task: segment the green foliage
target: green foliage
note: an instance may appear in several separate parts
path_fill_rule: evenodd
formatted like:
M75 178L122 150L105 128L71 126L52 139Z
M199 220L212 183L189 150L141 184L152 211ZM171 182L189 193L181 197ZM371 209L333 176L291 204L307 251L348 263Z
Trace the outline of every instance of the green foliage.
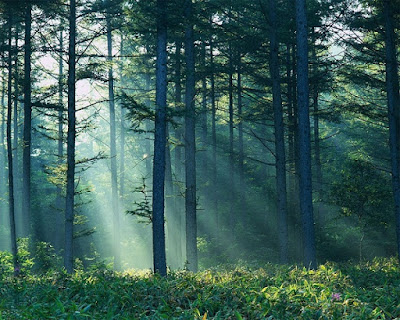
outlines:
M244 267L238 267L230 271L211 269L195 274L188 272L172 272L166 279L150 273L127 272L122 274L113 272L105 267L87 272L81 270L72 276L61 272L48 273L42 276L28 276L16 279L9 277L0 280L0 319L190 319L390 319L400 316L400 306L397 298L400 293L400 267L395 259L376 259L371 262L360 265L346 264L342 265L329 263L321 266L316 270L308 270L303 267L268 265L261 269L251 269Z

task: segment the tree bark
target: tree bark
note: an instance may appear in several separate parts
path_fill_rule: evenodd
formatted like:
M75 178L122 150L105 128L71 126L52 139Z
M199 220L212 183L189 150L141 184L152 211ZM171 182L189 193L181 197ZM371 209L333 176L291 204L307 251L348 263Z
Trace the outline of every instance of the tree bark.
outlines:
M297 92L299 136L299 173L300 177L299 184L300 209L302 218L303 234L303 253L304 265L308 268L314 269L317 267L316 260L315 237L312 198L311 165L311 151L310 130L309 107L308 62L307 24L306 7L306 0L296 0L296 27L297 31L296 35L297 41Z
M70 0L69 32L70 36L69 41L68 76L68 122L67 145L67 180L66 199L65 222L65 240L64 267L68 273L72 273L74 265L73 262L73 234L74 212L75 174L75 151L76 129L76 107L75 103L76 89L76 19L76 0Z
M124 207L125 189L125 129L126 131L125 125L126 109L121 105L121 109L120 136L120 192L120 197L122 206ZM121 61L120 68L120 75L121 91L125 90L124 89L125 83L125 79L123 73L122 66L123 66ZM121 41L120 48L121 56L124 56L124 39L121 33Z
M155 128L154 153L153 172L153 221L153 246L154 272L158 273L163 276L167 275L166 262L165 241L164 218L164 197L165 175L166 128L166 111L167 89L167 21L166 17L167 11L167 0L157 0L157 50L156 73L156 105Z
M277 37L277 25L276 0L269 0L270 24L270 70L272 82L274 119L275 141L275 156L277 199L278 225L280 256L280 262L284 264L288 262L288 237L287 214L286 172L286 160L285 151L284 132L283 113L281 91L281 83L279 65L279 49Z
M395 35L393 21L393 10L391 1L385 0L384 5L385 31L385 56L387 100L389 124L389 135L392 171L392 185L395 208L396 234L397 238L398 257L400 260L400 176L399 168L400 162L399 133L400 125L399 117L400 107L399 86L398 67L396 51Z
M239 196L239 211L242 218L246 223L247 226L248 220L248 215L245 211L246 193L246 188L244 182L244 150L243 127L243 117L242 110L243 106L242 99L242 73L241 54L242 53L238 52L237 80L237 93L238 115L238 141L239 155L238 159L239 181L239 188L240 192L238 196Z
M234 176L234 144L233 129L234 125L233 112L233 65L232 46L230 42L228 47L229 55L229 83L228 87L229 101L229 107L228 105L229 113L229 180L230 194L230 198L229 229L230 235L229 237L232 242L234 239L236 218L235 205L236 194Z
M25 232L25 236L31 234L34 240L35 237L31 212L31 137L32 125L31 120L32 116L31 99L31 56L32 52L31 45L31 25L32 21L31 12L31 1L27 0L26 4L25 21L25 42L24 65L24 123L23 138L24 142L23 151L23 201L24 214L27 224Z
M120 270L120 221L118 203L118 192L117 169L116 132L115 109L114 87L113 70L112 64L113 60L112 55L112 42L111 19L111 15L109 11L110 2L109 0L106 14L107 34L107 43L108 53L107 60L109 64L108 77L109 110L110 116L110 147L111 181L111 198L113 220L114 248L114 270Z
M8 20L8 65L8 98L7 121L6 136L7 134L7 145L8 165L9 169L8 173L9 193L9 217L10 225L11 245L11 249L13 257L14 273L15 276L18 276L20 270L18 256L18 252L16 232L15 215L14 190L13 162L11 129L12 125L12 57L12 27L13 23L12 14L10 10Z
M64 45L63 36L63 21L60 21L60 26L61 26L59 42L60 49L59 64L58 94L58 102L59 106L58 113L58 146L57 151L58 161L58 165L61 166L63 162L63 146L64 142L63 127L63 110L64 106L63 101L63 93L64 73L63 58L62 54ZM64 225L62 217L63 209L63 200L65 200L65 196L61 186L57 186L57 209L60 211L56 213L56 224L58 230L64 230ZM63 232L57 232L56 235L55 248L59 251L62 247Z
M196 201L196 163L195 154L196 150L195 141L195 70L194 45L192 13L193 8L192 0L185 0L185 16L186 22L185 41L186 79L185 108L186 106L185 119L185 166L186 188L185 198L186 220L186 255L189 271L197 272L198 266L197 243L197 224Z

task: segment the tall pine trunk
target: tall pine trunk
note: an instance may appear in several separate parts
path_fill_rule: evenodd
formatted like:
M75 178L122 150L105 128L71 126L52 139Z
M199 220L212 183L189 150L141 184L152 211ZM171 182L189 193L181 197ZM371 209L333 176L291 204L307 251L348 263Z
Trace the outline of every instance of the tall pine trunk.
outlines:
M75 103L76 81L76 9L76 0L70 0L69 29L68 70L68 122L67 145L67 180L66 199L65 222L65 240L64 267L68 273L72 273L74 265L73 262L73 234L74 212L75 176L75 151L76 129L76 107Z
M154 272L158 273L163 276L167 275L166 262L165 241L164 218L164 197L165 175L166 127L166 112L167 90L167 22L166 14L167 14L167 0L157 0L157 50L156 73L156 103L154 153L153 172L153 197L152 201L153 207L153 250Z
M60 33L59 44L60 48L59 59L58 97L58 147L57 149L58 165L61 166L63 161L63 146L64 142L63 127L63 110L64 106L63 101L63 91L64 75L63 54L62 54L64 45L63 36L63 22L61 19L60 24ZM63 230L64 225L63 222L63 200L65 199L61 185L57 186L57 209L60 212L56 212L56 224L58 230ZM59 251L62 247L63 232L57 232L55 242L55 248Z
M277 17L276 0L269 0L270 30L270 70L272 82L273 102L274 119L275 141L275 156L277 201L278 221L279 246L280 250L280 263L287 263L288 259L288 237L287 214L286 172L286 160L285 151L284 132L283 113L281 91L281 83L279 65L279 46L277 38Z
M31 212L31 135L32 127L31 88L31 56L32 52L31 43L31 25L32 21L31 12L31 1L27 0L26 4L25 21L25 41L24 64L24 121L23 138L24 142L23 147L23 207L26 222L25 235L31 234L34 240L35 238L33 223L33 218Z
M306 7L306 0L296 0L297 58L297 91L298 117L299 163L299 187L300 209L302 218L303 234L303 261L305 266L309 268L315 269L317 265L316 262L315 236L312 197L311 164L311 150L310 131L309 108L308 62L307 24Z
M399 132L400 124L399 117L400 107L399 86L398 67L396 51L395 35L393 21L393 8L390 0L384 0L384 7L385 31L386 82L389 125L390 151L391 155L392 175L392 186L394 199L397 242L398 257L400 260L400 178L399 167L400 163Z
M243 115L242 108L243 110L242 95L242 73L241 54L242 53L238 52L237 78L237 96L238 118L238 144L239 152L238 156L239 184L239 210L242 220L246 222L246 226L248 222L248 216L245 211L246 191L244 181L244 150L243 127Z
M185 173L186 185L185 200L186 222L186 256L189 270L197 273L198 265L197 242L197 224L196 201L196 167L195 154L196 150L195 141L195 70L194 47L192 5L192 0L185 0L185 16L186 22L185 41L186 79L185 108L186 106L185 119Z
M10 10L8 20L9 25L8 28L8 86L8 102L6 131L8 163L8 167L9 199L9 217L10 225L11 245L11 249L13 257L14 273L16 277L19 273L19 269L18 252L16 232L15 215L14 190L13 162L12 141L11 131L12 123L12 55L12 25L13 23L12 14Z
M112 64L113 60L112 55L112 38L111 25L110 4L111 4L109 0L106 14L107 34L107 41L108 53L107 60L109 64L108 77L109 108L110 118L110 151L111 173L111 189L113 224L114 243L113 247L114 257L114 269L119 271L120 267L120 222L118 206L118 190L117 171L116 132L115 109L114 87L113 70Z

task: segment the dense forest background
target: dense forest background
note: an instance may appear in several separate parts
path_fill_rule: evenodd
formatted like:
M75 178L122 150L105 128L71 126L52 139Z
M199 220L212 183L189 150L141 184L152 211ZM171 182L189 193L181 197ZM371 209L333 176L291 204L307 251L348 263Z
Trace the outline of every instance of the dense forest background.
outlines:
M110 264L117 270L132 268L154 268L163 273L163 263L172 269L188 268L192 270L230 263L306 263L370 259L376 256L395 256L398 251L396 228L400 231L398 46L400 19L400 1L308 0L305 15L301 15L302 1L264 0L257 1L199 0L142 1L138 0L1 0L0 5L0 92L0 251L12 252L16 273L27 254L37 270L64 265L71 272L76 265L91 266Z

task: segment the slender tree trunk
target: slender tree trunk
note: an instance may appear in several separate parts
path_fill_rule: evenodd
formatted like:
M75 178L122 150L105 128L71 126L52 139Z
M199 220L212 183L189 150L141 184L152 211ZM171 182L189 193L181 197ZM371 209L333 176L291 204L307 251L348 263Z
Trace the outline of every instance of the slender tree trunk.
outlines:
M16 219L20 218L21 201L20 196L20 186L19 153L18 140L19 136L18 121L19 91L19 64L18 55L19 33L19 29L18 24L16 24L15 37L15 63L14 70L15 68L14 80L14 100L13 123L13 148L14 182L15 209Z
M58 165L61 166L63 162L63 145L64 141L63 130L63 110L64 106L63 101L63 89L64 77L63 58L62 54L64 45L63 36L63 30L62 26L63 22L62 20L60 24L61 28L60 33L59 44L60 48L59 65L58 93L58 102L59 106L58 113L58 154L57 152L58 160ZM65 198L62 188L59 184L57 187L57 208L60 212L57 212L56 220L57 230L64 230L64 225L62 217L63 209L63 201ZM57 251L61 250L62 246L63 238L63 232L57 232L55 241Z
M11 131L12 123L12 27L13 21L11 12L9 12L8 23L9 23L8 32L8 90L8 98L7 121L7 145L8 165L9 169L8 173L9 191L9 216L10 224L11 244L11 248L13 257L14 273L15 276L18 276L20 270L19 266L18 255L18 251L16 233L15 215L14 198L14 187L13 164L12 141Z
M125 196L125 129L125 122L126 112L125 108L121 105L121 112L120 135L120 197L122 205L125 203L123 201ZM121 91L124 90L125 80L122 68L123 66L121 61L120 68L120 75ZM125 55L124 54L124 39L121 33L121 41L120 48L121 56Z
M300 176L299 185L300 209L302 217L303 231L304 261L304 265L309 268L315 269L317 266L316 260L315 237L312 198L311 161L310 123L309 116L309 106L308 67L307 21L306 10L306 0L296 0L297 58L297 74L298 118L299 128L298 132L299 138L299 172Z
M288 263L288 237L287 214L286 172L286 162L285 151L284 132L283 113L281 91L281 83L279 65L279 47L277 37L277 25L276 0L269 0L270 24L270 70L272 81L274 118L275 140L276 172L277 203L278 219L279 246L280 248L280 259L281 263Z
M151 176L152 169L151 156L152 152L151 147L151 139L152 135L150 125L150 120L146 119L145 122L145 128L146 132L145 141L145 147L147 156L145 160L146 170L146 176ZM150 93L151 89L151 78L150 71L148 71L145 75L145 88L147 96L145 102L146 106L150 109L151 105Z
M210 39L210 66L211 72L210 76L211 94L210 92L211 98L211 133L212 155L212 170L211 168L212 184L213 188L212 193L212 200L213 210L215 217L216 232L217 236L217 241L219 240L220 232L220 228L218 206L218 199L217 192L218 188L217 183L217 146L216 123L216 110L215 87L214 64L214 56L213 49L214 47L213 42L211 37Z
M31 2L28 0L26 4L25 23L25 44L24 67L24 122L23 138L24 142L23 153L23 206L25 219L27 224L25 234L27 235L31 234L34 240L35 238L33 223L33 218L31 214L31 137L32 125L31 120L32 116L31 99L31 56L32 52L31 45L31 24L32 20L31 13Z
M0 138L0 199L0 214L1 216L0 221L1 225L5 225L7 220L6 219L6 184L7 186L6 179L6 151L5 138L6 116L5 112L6 108L5 102L6 80L6 75L3 70L2 75L2 81L1 104L1 115Z
M206 63L206 45L204 41L202 41L201 48L201 53L202 75L201 81L202 87L201 91L202 95L202 100L201 123L201 127L202 147L203 151L202 160L201 164L204 177L204 182L208 181L207 164L207 136L208 132L207 127L207 86Z
M154 272L158 273L163 276L167 275L166 264L165 240L164 219L164 193L165 171L166 132L166 112L167 90L167 22L166 16L167 12L167 0L157 0L157 50L156 73L156 106L155 129L154 152L153 175L153 244Z
M189 271L197 272L198 266L197 243L196 188L196 164L195 153L196 149L195 142L195 71L194 44L192 14L193 7L192 0L185 0L185 17L186 21L185 40L186 78L186 83L185 104L186 108L185 117L185 166L186 188L185 198L186 218L186 252L188 267Z
M235 205L236 194L234 176L234 144L233 129L234 125L233 112L233 64L232 47L230 42L228 47L229 55L229 84L228 88L229 98L229 185L231 189L230 192L230 211L229 222L230 240L233 241L234 239L236 218Z
M185 241L184 216L184 210L183 199L180 191L180 187L177 187L175 192L176 228L178 231L178 239L176 244L177 256L177 263L179 266L183 266L184 246ZM176 41L175 64L175 76L174 80L175 88L175 107L177 111L181 111L182 107L182 97L181 74L181 59L182 41ZM179 186L183 178L182 149L181 145L183 140L182 125L181 118L178 119L179 125L175 131L175 136L179 144L174 149L174 160L175 178Z
M400 123L399 118L400 106L399 87L398 66L396 52L395 33L393 23L393 10L391 1L385 0L384 5L385 31L386 73L386 79L387 99L389 123L389 129L390 147L392 171L392 185L395 207L395 215L396 227L397 243L398 257L400 260L400 177L399 168L400 162L399 133Z
M118 192L117 169L116 134L115 107L114 88L113 69L112 64L113 60L112 55L112 43L111 18L108 6L106 15L107 33L107 37L108 55L107 60L110 65L108 72L109 114L110 112L110 150L111 172L111 188L112 206L113 220L114 246L114 269L119 271L120 267L120 222L118 206ZM109 1L108 5L110 5Z
M70 0L69 34L69 48L68 71L68 122L67 145L67 179L66 200L65 223L65 241L64 264L65 269L69 273L73 273L73 234L74 212L75 174L75 151L76 129L76 107L75 102L76 82L76 29L76 0Z
M314 134L314 151L315 173L316 177L315 178L316 185L315 187L318 198L315 207L316 222L317 228L321 229L322 227L321 207L322 199L322 179L321 156L320 148L319 127L319 104L318 79L318 59L316 53L315 42L314 38L312 49L312 57L314 65L313 72L314 76L313 93L313 116L314 124L313 128ZM313 30L313 39L316 33Z
M239 51L238 55L237 78L237 93L238 115L238 138L239 156L238 160L239 164L238 163L239 169L239 189L240 191L238 195L239 197L239 211L242 218L246 221L247 226L248 215L245 211L245 205L246 197L245 199L246 191L244 181L244 150L243 131L242 98L242 75L241 54Z

